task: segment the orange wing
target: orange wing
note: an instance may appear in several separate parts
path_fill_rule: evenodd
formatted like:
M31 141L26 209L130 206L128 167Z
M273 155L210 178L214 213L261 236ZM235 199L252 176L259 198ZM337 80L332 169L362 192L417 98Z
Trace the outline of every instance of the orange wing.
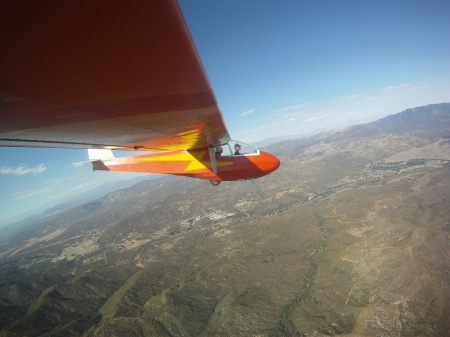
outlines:
M89 0L45 0L2 1L0 5L0 146L16 146L158 150L196 149L224 144L230 139L212 90L176 0Z

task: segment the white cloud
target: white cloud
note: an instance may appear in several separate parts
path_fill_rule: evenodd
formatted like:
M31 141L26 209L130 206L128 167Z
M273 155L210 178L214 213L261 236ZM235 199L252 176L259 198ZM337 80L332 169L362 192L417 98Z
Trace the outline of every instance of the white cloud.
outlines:
M412 87L404 90L404 92L414 91L414 90L427 88L427 86L422 86L418 87Z
M41 182L45 185L58 185L64 184L65 181L71 180L74 178L70 177L63 177L61 178L57 178L48 180L44 180Z
M380 90L380 92L388 96L394 96L399 94L399 90L400 91L405 88L409 87L414 84L412 83L403 83L393 86L389 86L384 88Z
M58 199L66 196L72 194L76 194L84 190L89 190L89 188L99 184L96 182L88 182L86 183L82 183L75 186L69 189L65 190L61 193L54 195L50 196L49 199L50 200Z
M291 110L299 109L303 107L303 104L297 104L299 105L294 105L281 108L274 110L274 112L283 112Z
M306 122L314 121L316 120L324 118L331 116L330 114L325 114L323 115L322 115L314 117L309 118L304 121Z
M235 135L237 137L254 133L260 131L260 130L271 129L287 123L289 122L285 120L281 122L275 122L270 124L266 124L256 127L255 128L246 130Z
M77 163L72 163L64 167L65 169L69 168L80 167L84 165L86 165L84 164L89 162L75 162Z
M353 100L357 98L359 96L355 94L351 95L347 95L342 97L342 99L347 100Z
M36 174L44 172L47 168L46 167L43 163L33 168L28 168L24 165L23 164L16 167L1 167L0 170L0 174L10 174L17 175Z
M38 189L30 189L17 192L14 193L12 199L13 201L25 199L32 197L33 197L51 192L57 186L45 186L44 188Z
M313 105L316 103L313 101L309 102L307 102L300 104L289 106L284 107L279 109L274 110L273 112L278 112L276 113L282 112L299 109L306 107L308 107Z
M350 111L340 116L338 116L337 115L336 120L341 120L350 117L361 117L366 115L366 113L365 112L357 111Z
M240 117L242 117L250 114L256 111L256 109L253 109L246 111L240 114Z
M346 116L361 116L365 115L365 113L360 111L351 111L343 115Z
M332 101L331 104L343 103L343 102L351 100L356 100L354 99L358 98L358 95L354 94L350 95L346 95L342 97L337 100Z
M90 186L96 183L94 182L89 182L87 183L83 183L71 188L66 192L70 192L85 188L86 187Z
M40 188L36 188L19 191L13 193L12 200L20 200L45 194L52 193L56 190L60 189L65 188L65 181L73 179L66 176L66 178L59 178L47 180L42 181L43 186Z
M300 116L306 113L305 111L298 111L293 113L287 114L282 114L278 113L276 117L278 117L280 119L291 118L296 116Z
M262 120L278 117L284 115L283 112L278 112L278 113L266 116L264 116L258 119L258 120Z

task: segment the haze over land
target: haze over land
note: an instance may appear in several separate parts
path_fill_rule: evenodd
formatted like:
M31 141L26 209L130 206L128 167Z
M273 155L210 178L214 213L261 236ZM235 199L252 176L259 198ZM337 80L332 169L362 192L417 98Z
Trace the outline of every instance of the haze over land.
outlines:
M225 182L215 188L205 181L175 177L141 182L129 188L116 191L89 203L40 219L0 241L0 336L64 336L71 335L94 336L195 336L234 336L345 335L349 336L408 335L444 336L449 332L450 295L449 260L450 200L450 103L411 109L372 123L320 134L306 139L288 140L267 146L266 150L278 156L283 164L273 174L255 181Z

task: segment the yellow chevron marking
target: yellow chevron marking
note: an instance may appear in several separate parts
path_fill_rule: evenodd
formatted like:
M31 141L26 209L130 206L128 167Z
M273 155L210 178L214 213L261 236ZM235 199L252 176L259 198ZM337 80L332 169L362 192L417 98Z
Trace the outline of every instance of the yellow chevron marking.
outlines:
M184 169L184 172L189 171L197 170L207 168L211 168L212 166L210 161L205 162L201 160L208 151L201 151L203 152L186 153L170 155L153 157L141 158L136 160L149 161L190 161L189 165ZM227 162L221 162L217 161L217 166L224 166L233 165L233 161Z

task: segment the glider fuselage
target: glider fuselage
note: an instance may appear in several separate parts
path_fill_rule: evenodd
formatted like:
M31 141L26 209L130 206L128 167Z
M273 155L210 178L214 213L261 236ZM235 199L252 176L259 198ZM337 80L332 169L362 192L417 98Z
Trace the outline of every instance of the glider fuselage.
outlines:
M102 160L97 160L92 162L94 171L95 170L135 172L160 173L184 176L214 181L228 181L259 178L272 172L279 167L280 163L278 158L269 153L261 151L256 151L255 153L231 156L215 157L215 163L216 169L214 170L210 155L208 149L196 149L194 150L183 150L140 155Z

